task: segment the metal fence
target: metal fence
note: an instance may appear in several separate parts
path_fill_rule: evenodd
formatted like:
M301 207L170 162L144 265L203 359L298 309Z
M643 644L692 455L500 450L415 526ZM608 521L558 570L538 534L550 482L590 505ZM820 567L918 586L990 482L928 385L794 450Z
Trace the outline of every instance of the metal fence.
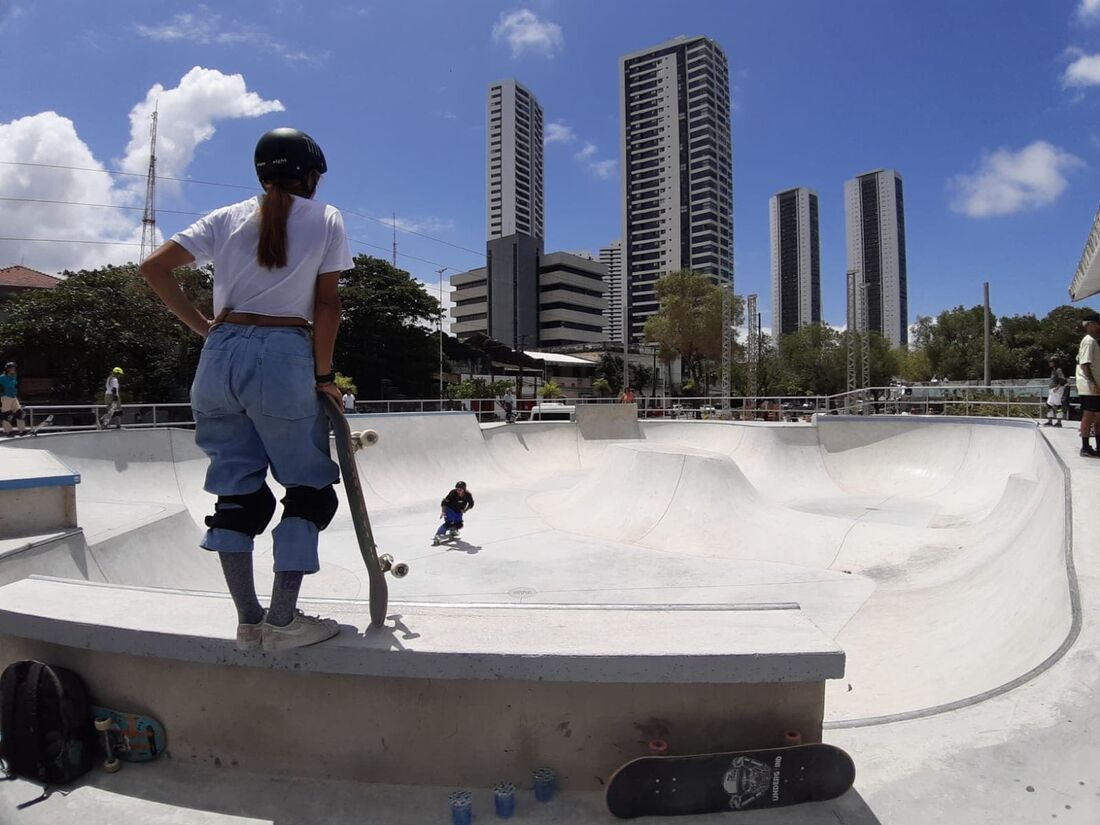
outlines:
M694 397L635 397L641 419L766 421L771 422L808 421L815 414L880 414L993 416L1041 419L1045 414L1046 382L1020 386L958 386L876 387L828 396ZM471 399L413 399L356 401L356 413L375 414L473 412L483 424L505 420L505 409L498 398ZM194 426L189 403L166 403L162 404L126 404L108 426L134 428ZM27 405L28 426L35 426L53 414L50 430L96 430L107 409L104 405ZM523 398L517 400L515 415L519 421L570 419L579 405L618 404L617 398L562 398L550 400ZM1070 400L1070 417L1077 417L1077 400Z

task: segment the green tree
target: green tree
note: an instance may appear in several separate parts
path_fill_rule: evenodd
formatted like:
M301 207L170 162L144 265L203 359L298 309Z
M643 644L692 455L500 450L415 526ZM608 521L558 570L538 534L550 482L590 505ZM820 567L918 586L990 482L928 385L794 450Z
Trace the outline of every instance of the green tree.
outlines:
M138 275L134 265L67 272L55 289L29 291L6 303L7 317L0 326L0 338L9 344L11 356L20 359L34 353L54 379L50 402L86 402L101 399L105 377L115 365L126 370L121 389L124 402L186 401L203 341L171 315ZM186 295L206 314L211 315L211 272L207 269L181 269L176 274Z
M438 370L438 339L432 329L438 318L441 306L406 271L398 269L382 259L362 255L355 257L355 267L341 275L340 294L343 305L343 316L335 350L335 362L343 372L351 376L366 398L378 398L384 381L397 387L403 395L425 397L437 391L435 376Z
M552 380L547 380L537 393L545 399L553 399L562 397L564 393L560 385Z
M596 363L594 374L596 380L602 380L608 385L608 394L617 396L622 391L623 367L622 357L604 351Z
M711 281L710 276L692 271L678 271L662 276L654 285L660 309L646 321L644 332L646 342L660 345L659 357L667 365L676 355L681 358L683 371L696 387L708 381L708 374L705 361L720 359L722 354L723 289ZM743 318L743 300L735 296L733 324L739 326Z
M613 393L611 386L607 379L600 377L602 378L595 378L592 383L593 390L601 397L606 397L612 395Z

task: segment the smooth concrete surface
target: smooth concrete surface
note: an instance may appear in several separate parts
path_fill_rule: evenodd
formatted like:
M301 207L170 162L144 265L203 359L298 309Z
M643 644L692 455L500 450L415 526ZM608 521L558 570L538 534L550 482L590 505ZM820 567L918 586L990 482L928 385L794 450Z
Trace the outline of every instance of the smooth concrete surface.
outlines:
M858 765L857 789L867 820L812 805L780 811L768 822L1011 823L1100 821L1100 712L1096 702L1100 677L1100 559L1100 463L1078 457L1075 431L903 417L819 426L674 422L645 424L646 442L676 444L731 457L773 515L768 536L739 532L743 511L700 508L693 523L682 526L679 546L657 547L642 541L604 540L551 528L527 501L557 491L565 492L599 469L606 443L583 441L571 424L496 427L483 432L487 458L474 440L460 468L424 463L422 503L373 500L376 528L386 546L415 563L412 576L392 586L403 597L460 601L794 601L847 651L849 675L828 698L825 740L849 750ZM289 807L225 807L188 788L205 780L161 763L178 790L168 803L171 816L258 816L263 821L313 821ZM482 493L459 545L449 548L427 548L435 503L457 476ZM339 552L349 533L335 524L324 546L327 572L310 579L306 588L318 595L365 592L353 552ZM365 798L392 793L409 802L407 821L446 821L446 810L420 806L426 797L372 786L354 789ZM837 559L826 569L785 563L784 556L816 541L833 542ZM1071 471L1073 552L1066 557L1066 478L1044 444L1049 440ZM722 554L696 541L695 525L715 520L728 540ZM435 444L411 425L404 428L408 462L417 466L419 450L439 452ZM227 795L245 786L273 789L277 784L223 769L205 774L226 777ZM180 495L196 496L183 461L159 467L160 478L174 477ZM124 467L113 481L120 500L142 501L144 490L128 486ZM788 530L792 512L818 517L813 530ZM1075 562L1080 606L1076 621L1068 561ZM604 822L593 795L593 817L560 820ZM943 649L924 652L926 631ZM911 646L921 666L906 669ZM365 472L378 451L360 455ZM332 822L349 813L334 803ZM183 436L174 442L181 454L188 448ZM828 530L837 521L843 526L839 538ZM378 821L404 821L386 811ZM371 425L386 433L380 416Z
M165 724L172 760L211 766L226 765L269 774L390 783L490 787L498 781L524 782L536 766L553 765L566 789L597 790L617 767L644 751L652 738L668 739L685 752L782 745L784 730L799 729L806 741L819 741L824 693L822 682L744 683L721 684L630 681L619 683L360 677L298 669L278 670L233 666L236 656L214 665L156 658L139 649L129 656L0 636L0 660L36 659L71 668L83 676L98 704L154 715Z
M234 628L221 618L229 607L227 596L31 577L0 588L0 635L95 651L153 657L166 662L178 661L396 678L602 683L727 684L824 681L844 675L844 653L793 605L768 606L625 609L612 606L531 606L392 602L384 628L370 627L368 605L353 601L303 602L302 609L336 618L345 630L326 644L274 654L236 652Z
M576 406L575 417L578 431L584 440L599 440L633 438L641 438L642 434L638 418L638 408L636 403L609 403L605 404L580 404Z
M793 602L847 653L847 676L829 685L828 720L849 721L933 710L1009 683L1045 661L1065 640L1071 625L1070 590L1065 571L1065 494L1062 473L1032 423L901 416L851 420L827 417L802 425L703 421L646 421L642 440L585 440L574 422L552 422L480 428L472 414L353 416L352 428L379 430L380 442L357 454L380 547L412 565L409 577L391 583L391 599L409 601L628 604ZM49 436L0 446L7 450L48 449L85 478L77 490L88 555L74 560L72 547L60 548L58 565L104 571L112 583L221 591L219 565L195 545L213 501L201 488L206 463L188 431L125 431ZM345 506L322 537L322 571L304 585L307 597L363 599L368 588ZM460 540L450 545L431 547L440 499L459 478L468 482L477 500ZM270 543L262 536L257 549L257 581L262 591L270 587ZM94 563L109 554L112 565Z
M454 786L420 787L333 781L278 779L224 767L207 768L162 761L128 768L116 774L91 773L70 793L16 813L14 806L38 795L38 788L25 782L0 783L0 822L22 825L52 825L71 822L83 825L119 825L124 822L148 825L444 825L451 822L447 798ZM553 825L599 825L622 822L605 811L602 792L560 792L546 803L536 801L528 785L518 787L514 822ZM734 821L740 825L881 825L856 789L833 801L783 809L738 813ZM472 789L474 823L501 822L494 814L491 790ZM639 823L673 822L677 825L711 825L731 821L727 815L678 817L673 820L641 819Z

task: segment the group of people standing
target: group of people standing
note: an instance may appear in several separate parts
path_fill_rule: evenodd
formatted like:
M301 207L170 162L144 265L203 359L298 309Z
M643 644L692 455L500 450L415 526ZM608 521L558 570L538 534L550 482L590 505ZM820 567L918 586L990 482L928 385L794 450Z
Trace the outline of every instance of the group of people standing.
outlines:
M4 366L3 373L0 377L0 417L4 436L13 437L31 434L33 431L26 427L26 412L19 399L19 380L17 364L9 360ZM102 429L114 422L116 427L121 427L120 377L125 374L121 367L115 367L106 380L104 391L106 410L102 415L97 414L96 423L98 428Z

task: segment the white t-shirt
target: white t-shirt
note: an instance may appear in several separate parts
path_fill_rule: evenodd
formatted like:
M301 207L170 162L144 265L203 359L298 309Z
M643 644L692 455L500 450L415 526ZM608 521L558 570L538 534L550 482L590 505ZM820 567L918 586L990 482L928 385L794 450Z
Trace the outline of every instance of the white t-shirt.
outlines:
M1082 338L1077 358L1076 383L1079 395L1093 395L1087 379L1081 367L1082 364L1090 364L1094 380L1100 382L1100 346L1092 336L1087 334Z
M119 382L117 376L112 375L106 380L105 389L106 394L118 394L119 390Z
M238 312L313 320L316 281L318 274L348 270L353 264L341 214L336 208L313 200L294 196L287 226L287 267L269 270L258 264L259 212L262 195L216 210L170 238L193 255L198 264L214 262L213 299L215 316L225 308Z
M343 404L345 410L353 410L356 400L354 395L350 393L347 393L342 396L342 400Z

